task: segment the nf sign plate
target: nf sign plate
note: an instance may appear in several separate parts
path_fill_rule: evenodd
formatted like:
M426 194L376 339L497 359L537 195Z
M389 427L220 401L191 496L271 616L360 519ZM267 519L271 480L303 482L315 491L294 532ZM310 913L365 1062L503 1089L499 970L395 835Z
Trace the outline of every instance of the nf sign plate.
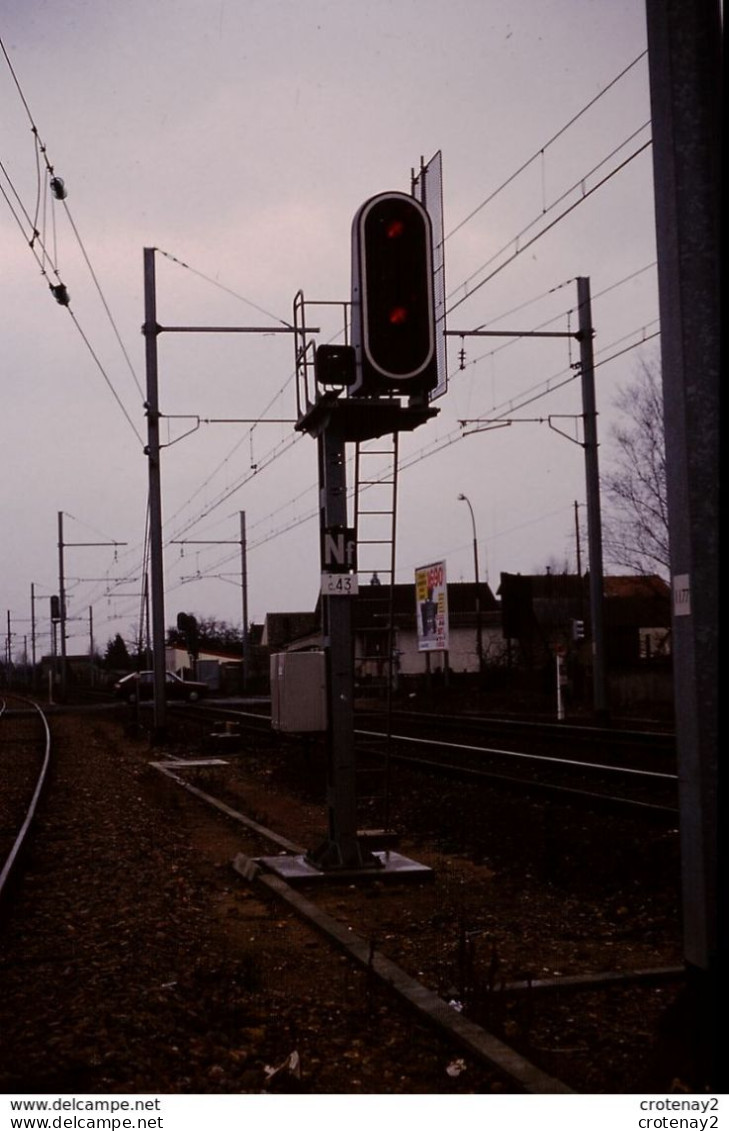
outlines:
M323 571L329 573L348 573L356 569L356 534L354 529L341 526L332 526L324 528L322 536L322 549L321 556Z

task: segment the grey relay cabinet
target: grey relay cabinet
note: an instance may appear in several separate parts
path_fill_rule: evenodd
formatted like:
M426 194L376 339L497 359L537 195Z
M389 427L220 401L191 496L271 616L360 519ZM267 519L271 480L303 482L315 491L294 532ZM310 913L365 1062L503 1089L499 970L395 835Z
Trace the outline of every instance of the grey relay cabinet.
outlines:
M272 728L279 731L296 733L327 730L325 655L323 651L300 652L277 653L270 656L271 710Z

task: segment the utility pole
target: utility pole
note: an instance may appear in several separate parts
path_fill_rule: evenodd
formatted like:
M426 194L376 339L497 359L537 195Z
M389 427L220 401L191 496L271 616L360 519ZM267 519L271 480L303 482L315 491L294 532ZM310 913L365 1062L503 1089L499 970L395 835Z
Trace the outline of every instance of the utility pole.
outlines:
M67 686L66 638L65 567L64 569L65 549L71 547L89 547L126 545L126 543L114 541L94 542L70 542L64 541L63 511L58 511L59 589L59 621L61 628L61 698L65 701ZM93 651L93 637L92 639L92 653ZM91 608L89 614L91 619Z
M32 679L31 684L34 690L36 687L36 632L35 609L35 583L31 583L31 646L32 668Z
M151 624L150 605L149 574L145 572L144 583L144 615L145 619L144 628L144 642L145 658L147 667L151 667L153 662L151 640ZM140 656L142 651L141 642L141 629L140 632Z
M587 494L590 602L592 625L593 683L593 708L597 721L608 722L607 689L603 618L603 565L597 430L597 415L594 380L593 335L589 278L581 277L576 280L579 320L578 331L444 330L445 336L471 337L574 338L579 342L582 385L582 416L584 437L581 443L556 427L550 417L547 421L554 431L582 447L584 451ZM461 420L461 426L470 423L491 427L511 423L504 416L492 419L478 418L472 421ZM532 421L522 418L521 422L544 423L540 417Z
M49 702L53 702L52 688L56 681L58 673L57 670L58 648L57 639L57 626L58 622L52 618L51 621L51 641L52 669L49 677L51 690L49 697Z
M603 612L604 602L604 587L597 429L597 416L594 377L593 335L589 278L577 278L580 361L582 388L584 443L588 532L589 585L592 640L593 696L594 711L597 721L604 723L608 720Z
M248 625L248 589L247 556L246 513L242 510L239 514L240 526L240 535L237 541L226 539L204 539L200 540L192 539L173 540L173 544L188 545L230 545L237 544L240 548L241 573L242 615L242 689L246 690L250 661L250 643Z
M60 685L61 701L65 703L67 688L67 663L66 640L66 607L64 563L63 512L59 511L57 516L58 530L59 593L60 655L61 659L60 666Z
M148 458L149 484L151 589L154 683L155 738L163 738L166 725L165 680L165 628L160 449L159 423L158 360L157 339L162 332L182 333L284 334L296 336L297 328L288 325L268 327L213 326L162 326L157 322L156 297L155 248L144 248L145 321L143 326L146 359L148 442L144 452ZM208 423L260 423L259 419L243 420L213 419ZM268 419L269 423L295 423L294 419L287 421ZM318 332L318 327L306 327L309 332Z
M578 509L580 505L576 499L574 503L575 526L577 574L581 579L582 573L581 546L581 540Z
M165 641L164 580L162 523L158 375L158 328L156 310L155 248L144 248L144 274L145 320L143 331L145 339L146 373L147 446L145 450L148 458L151 592L154 699L154 739L160 742L165 736L167 716L166 705L166 664Z
M88 608L89 622L89 640L90 682L90 687L93 687L94 681L94 646L93 623L93 609L90 604Z
M726 916L719 913L718 818L719 684L719 533L721 334L720 275L722 185L722 24L719 0L646 0L653 138L653 154L670 549L673 601L672 642L678 763L684 945L688 977L692 1058L706 1077L689 1081L694 1091L725 1091L726 1079L718 1037L724 1022L720 1009L720 961L726 958Z
M243 676L242 680L243 692L247 689L249 677L251 652L249 633L248 588L246 520L245 511L240 511L241 583L242 603Z

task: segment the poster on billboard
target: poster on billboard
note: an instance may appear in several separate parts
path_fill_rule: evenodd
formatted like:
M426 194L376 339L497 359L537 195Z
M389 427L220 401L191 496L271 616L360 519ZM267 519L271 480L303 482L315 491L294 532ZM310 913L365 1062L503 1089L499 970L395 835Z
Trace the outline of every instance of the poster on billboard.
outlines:
M446 571L446 562L437 562L415 569L417 635L419 652L442 651L448 650L448 617Z

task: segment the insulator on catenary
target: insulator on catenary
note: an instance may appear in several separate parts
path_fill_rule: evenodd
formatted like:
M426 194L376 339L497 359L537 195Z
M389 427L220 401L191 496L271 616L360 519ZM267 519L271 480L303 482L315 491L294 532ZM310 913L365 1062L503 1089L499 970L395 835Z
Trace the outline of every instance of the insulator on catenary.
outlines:
M70 297L67 289L64 284L61 283L56 285L50 285L50 288L57 302L63 306L68 306L70 302Z
M68 196L65 184L62 178L54 176L50 181L50 188L53 195L56 199L61 200L65 199Z

